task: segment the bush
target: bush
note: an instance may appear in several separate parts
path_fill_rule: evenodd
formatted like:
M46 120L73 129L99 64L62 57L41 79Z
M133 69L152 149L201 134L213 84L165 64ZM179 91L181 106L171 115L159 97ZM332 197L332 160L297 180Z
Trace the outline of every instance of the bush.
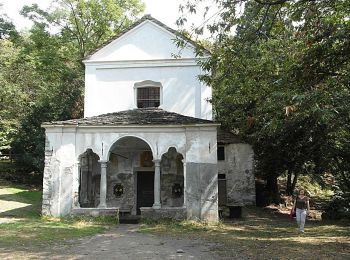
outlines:
M322 215L322 219L332 219L336 220L341 219L350 219L350 192L348 191L344 192L337 187L335 187L336 191L334 196L330 202L326 205L325 211Z

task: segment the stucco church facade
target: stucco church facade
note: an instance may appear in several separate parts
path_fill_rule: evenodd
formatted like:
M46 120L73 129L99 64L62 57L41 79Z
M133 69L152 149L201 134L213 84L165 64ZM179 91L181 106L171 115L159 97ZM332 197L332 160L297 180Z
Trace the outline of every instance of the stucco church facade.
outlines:
M195 44L189 40L184 48L178 49L174 42L176 32L150 16L145 16L128 29L97 50L84 60L85 68L85 97L84 118L64 121L46 122L42 124L46 131L45 160L43 187L43 206L42 211L44 215L59 216L79 214L112 214L140 215L147 218L169 218L217 221L219 205L240 206L255 203L255 192L253 168L253 151L249 145L243 143L232 134L219 130L219 124L213 121L212 106L208 101L211 97L211 89L197 79L202 72L195 54Z

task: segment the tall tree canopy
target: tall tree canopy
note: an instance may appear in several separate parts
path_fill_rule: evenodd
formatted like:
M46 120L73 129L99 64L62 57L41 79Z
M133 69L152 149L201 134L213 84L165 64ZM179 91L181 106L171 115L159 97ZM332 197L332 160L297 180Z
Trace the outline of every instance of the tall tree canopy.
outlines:
M202 33L206 28L213 35L212 56L201 65L207 73L200 78L213 87L213 102L216 115L225 127L242 136L254 146L257 162L257 173L267 180L270 191L277 195L277 177L287 171L288 175L288 191L292 192L296 179L292 182L292 174L310 174L317 179L325 172L331 172L341 179L340 183L349 189L350 123L349 103L350 97L350 43L350 2L344 0L216 0L210 2L216 5L217 13L200 26L194 29L194 33ZM198 5L208 2L203 0L188 1L182 8L184 15L178 19L178 25L185 24L188 15L196 13Z
M111 37L116 35L130 25L143 10L144 6L139 0L53 0L50 10L42 10L37 5L25 6L20 13L32 20L34 24L29 32L19 34L16 39L13 24L7 20L4 24L0 18L0 82L1 86L0 91L0 115L1 119L0 128L0 149L9 148L16 154L16 162L27 171L42 172L44 160L44 131L41 127L42 122L53 120L63 120L82 117L83 107L84 69L82 59L89 53Z
M144 5L138 0L56 0L52 10L49 12L39 9L38 5L26 6L22 9L22 14L27 17L38 23L44 24L48 27L54 27L58 28L62 36L77 47L80 58L85 57L90 51L95 49L111 37L114 36L130 25L135 19L139 13L143 11Z

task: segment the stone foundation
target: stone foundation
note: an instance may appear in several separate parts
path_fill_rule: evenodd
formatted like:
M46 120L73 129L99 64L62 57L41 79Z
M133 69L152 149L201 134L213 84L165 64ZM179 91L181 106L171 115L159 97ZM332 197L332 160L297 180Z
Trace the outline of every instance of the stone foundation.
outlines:
M169 219L182 220L187 219L187 217L186 208L182 207L164 207L160 209L155 209L151 207L142 207L140 208L141 212L141 218L144 219L150 219L154 220L165 219Z
M89 216L93 217L102 216L114 216L118 217L119 215L119 208L76 208L72 210L72 215L75 216Z

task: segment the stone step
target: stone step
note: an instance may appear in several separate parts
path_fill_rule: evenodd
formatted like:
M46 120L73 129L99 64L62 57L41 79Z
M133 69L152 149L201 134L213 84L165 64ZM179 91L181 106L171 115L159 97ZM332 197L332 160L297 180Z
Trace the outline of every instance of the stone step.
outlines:
M140 223L141 217L142 216L136 215L138 216L132 215L129 215L125 216L120 216L119 219L119 223L122 224L136 224Z

